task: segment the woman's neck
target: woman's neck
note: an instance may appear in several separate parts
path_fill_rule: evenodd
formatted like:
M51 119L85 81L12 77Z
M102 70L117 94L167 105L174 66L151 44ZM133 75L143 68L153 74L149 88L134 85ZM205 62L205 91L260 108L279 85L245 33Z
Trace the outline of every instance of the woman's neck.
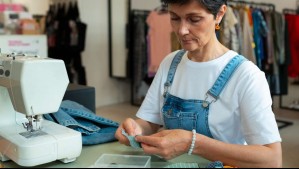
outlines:
M225 54L225 53L229 51L229 49L224 46L216 39L217 40L212 40L207 44L203 47L193 51L189 51L188 54L188 58L193 61L196 62L205 62L210 61L216 59L221 56Z

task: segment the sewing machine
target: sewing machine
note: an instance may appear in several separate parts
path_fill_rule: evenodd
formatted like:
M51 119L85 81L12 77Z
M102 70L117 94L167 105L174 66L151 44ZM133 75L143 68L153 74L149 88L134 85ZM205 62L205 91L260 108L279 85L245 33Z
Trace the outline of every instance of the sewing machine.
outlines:
M0 53L0 160L3 161L11 160L21 166L31 167L43 164L58 160L67 163L74 161L81 154L82 146L82 140L81 133L74 130L50 121L43 120L43 114L53 113L58 111L69 82L65 66L63 61L49 58L39 58L35 56L30 56L11 54L2 54Z

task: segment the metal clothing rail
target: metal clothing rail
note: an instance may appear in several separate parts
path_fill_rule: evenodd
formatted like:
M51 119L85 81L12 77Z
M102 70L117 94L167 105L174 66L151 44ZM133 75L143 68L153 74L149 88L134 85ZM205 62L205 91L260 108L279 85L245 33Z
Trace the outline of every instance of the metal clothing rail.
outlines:
M275 10L275 5L271 3L262 3L249 1L245 1L239 0L241 1L237 0L228 0L228 3L229 5L232 4L249 5L253 7L267 7L272 10L275 11L276 9Z
M290 9L286 8L284 9L283 10L283 14L295 14L299 15L299 7L297 10L293 9Z

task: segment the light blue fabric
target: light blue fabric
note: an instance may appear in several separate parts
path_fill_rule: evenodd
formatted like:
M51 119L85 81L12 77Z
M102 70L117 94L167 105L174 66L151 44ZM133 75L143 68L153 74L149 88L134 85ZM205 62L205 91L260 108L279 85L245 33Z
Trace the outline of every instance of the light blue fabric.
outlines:
M73 101L66 100L62 102L62 103L59 109L56 113L46 114L44 116L45 119L73 129L82 133L82 139L83 145L92 145L114 141L117 139L114 137L117 127L118 129L119 124L113 121L96 115L91 111L83 106Z
M122 133L125 137L126 136L130 143L131 147L138 149L138 148L142 148L140 143L135 140L135 136L132 136L128 135L124 129L122 129Z
M173 60L169 70L167 80L164 85L165 86L164 93L164 104L162 108L163 117L166 129L182 129L190 131L194 129L199 133L211 138L213 138L209 128L209 119L208 121L209 113L209 107L212 102L205 100L195 100L191 99L187 100L169 94L168 89L171 85L173 81L177 67L186 51L182 50L176 54ZM231 59L230 61L223 70L212 87L207 93L213 97L216 102L223 89L235 71L243 61L247 60L242 55L238 55Z
M264 46L264 38L266 38L269 30L268 29L267 24L265 20L261 10L259 9L254 9L252 13L253 23L254 38L255 46L255 51L256 55L257 65L260 69L263 69L263 61L265 60L266 50Z

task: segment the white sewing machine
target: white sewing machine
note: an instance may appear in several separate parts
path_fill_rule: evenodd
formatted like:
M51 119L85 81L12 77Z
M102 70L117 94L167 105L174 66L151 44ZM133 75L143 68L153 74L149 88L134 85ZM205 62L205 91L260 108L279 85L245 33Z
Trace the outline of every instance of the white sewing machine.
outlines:
M82 146L82 140L81 133L50 121L44 120L42 115L45 114L57 112L59 108L69 82L64 62L61 60L41 58L10 54L0 54L0 160L4 161L11 160L21 166L36 166L58 160L67 163L74 161L81 154Z

